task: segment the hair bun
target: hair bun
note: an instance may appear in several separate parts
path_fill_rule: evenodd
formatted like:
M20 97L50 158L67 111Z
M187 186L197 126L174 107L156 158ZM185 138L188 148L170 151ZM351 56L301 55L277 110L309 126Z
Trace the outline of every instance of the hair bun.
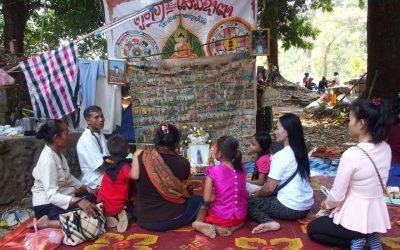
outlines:
M39 128L39 129L36 134L36 138L39 139L44 139L46 137L48 128L47 123L42 124Z

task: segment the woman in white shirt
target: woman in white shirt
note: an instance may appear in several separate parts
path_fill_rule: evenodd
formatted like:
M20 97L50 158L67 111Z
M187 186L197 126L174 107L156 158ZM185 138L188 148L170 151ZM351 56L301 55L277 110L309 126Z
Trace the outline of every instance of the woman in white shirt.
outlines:
M56 228L62 228L59 219L59 214L65 212L68 208L75 207L79 207L91 216L95 217L98 209L94 204L84 198L80 198L75 196L88 197L91 190L84 185L72 175L70 173L68 164L62 152L68 145L69 141L68 128L65 123L59 120L50 120L42 125L36 135L37 139L44 139L46 144L42 151L37 163L32 173L34 180L34 184L31 190L33 195L32 198L33 207L36 218L38 218L37 224L38 228L45 228L49 227ZM76 189L80 190L79 194L75 194Z
M276 134L276 140L284 145L284 148L275 154L272 158L270 170L267 181L262 188L253 192L249 198L248 209L249 217L259 223L252 231L252 233L261 233L267 231L272 231L280 229L280 224L272 218L287 220L296 220L306 217L310 209L314 202L313 197L313 191L309 182L310 173L309 162L304 138L302 125L299 117L293 114L286 114L278 119Z

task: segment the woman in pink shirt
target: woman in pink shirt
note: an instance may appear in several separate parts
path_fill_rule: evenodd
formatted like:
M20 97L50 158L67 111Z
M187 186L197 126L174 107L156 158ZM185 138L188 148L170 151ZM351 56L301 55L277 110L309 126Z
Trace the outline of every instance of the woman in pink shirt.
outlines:
M335 180L329 195L320 205L324 208L334 208L333 212L328 216L317 218L308 225L308 234L311 239L320 243L344 247L351 245L351 249L362 249L366 240L372 250L382 249L380 238L380 233L384 233L391 228L387 207L384 198L382 183L386 183L391 161L391 151L389 145L385 142L391 123L392 117L388 103L376 97L371 101L360 101L352 104L349 116L350 120L348 126L350 136L358 139L359 144L355 147L351 147L342 155Z
M243 225L247 217L247 213L248 197L246 189L246 173L242 164L242 154L240 150L238 141L233 136L223 136L217 140L217 146L216 159L222 163L216 166L206 168L207 177L205 181L204 194L204 201L210 203L209 209L201 209L192 225L194 229L202 233L211 238L214 238L216 233L222 236L229 236Z

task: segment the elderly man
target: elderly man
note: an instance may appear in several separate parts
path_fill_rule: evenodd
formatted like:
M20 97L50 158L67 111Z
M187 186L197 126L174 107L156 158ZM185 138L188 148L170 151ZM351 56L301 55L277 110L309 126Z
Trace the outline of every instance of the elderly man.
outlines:
M77 151L82 175L81 179L82 183L93 189L97 190L101 182L103 175L104 170L100 169L100 168L103 163L103 157L109 155L106 143L106 139L104 135L101 131L104 126L104 118L103 113L101 108L97 106L91 106L86 108L83 114L88 126L83 133L79 139L77 145Z

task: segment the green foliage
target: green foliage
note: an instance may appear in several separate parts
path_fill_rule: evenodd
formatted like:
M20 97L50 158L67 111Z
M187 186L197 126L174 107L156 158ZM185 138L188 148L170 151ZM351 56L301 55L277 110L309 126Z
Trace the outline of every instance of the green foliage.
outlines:
M83 35L96 29L104 24L104 13L102 4L102 0L49 0L43 1L25 0L26 4L32 6L32 8L29 13L30 15L25 32L25 41L24 39L25 50L24 54L28 56L35 55L43 51L57 48L60 44L75 40ZM85 40L79 44L79 52L82 57L91 58L104 58L106 49L106 40L103 38L96 38L92 37ZM3 31L2 23L0 20L0 27Z
M333 12L327 13L319 10L315 12L312 21L314 26L321 31L313 43L313 50L307 50L295 48L291 48L279 55L280 69L283 76L289 80L295 82L300 82L304 72L309 72L314 79L318 82L323 75L330 79L335 71L339 72L341 78L346 81L357 77L367 69L367 33L366 29L367 17L367 13L366 9L361 9L357 0L341 0L340 7L335 7ZM326 59L326 72L324 72L324 65Z
M315 0L311 1L301 0L281 1L271 0L259 0L259 17L260 15L259 23L260 27L271 28L271 34L273 38L278 39L282 41L282 47L286 50L293 46L296 47L306 49L312 49L312 44L311 40L317 37L319 30L314 27L309 17L315 9L320 9L324 11L332 11L333 7L333 0Z

